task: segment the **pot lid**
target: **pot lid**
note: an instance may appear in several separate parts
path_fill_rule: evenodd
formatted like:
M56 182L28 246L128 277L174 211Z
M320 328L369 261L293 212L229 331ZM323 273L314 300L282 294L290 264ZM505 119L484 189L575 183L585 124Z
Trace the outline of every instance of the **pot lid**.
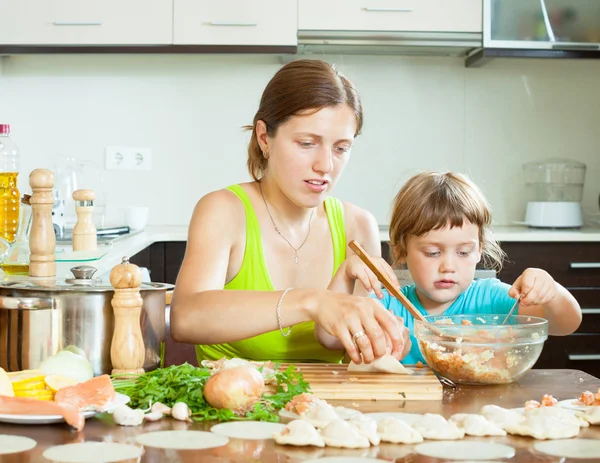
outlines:
M59 291L82 292L99 292L114 291L114 287L108 281L104 281L99 278L94 278L97 269L89 265L80 265L70 269L74 277L64 279L52 277L7 277L0 281L0 288L17 289L41 291ZM142 282L139 288L141 293L148 290L164 290L173 289L175 285L164 283ZM125 256L121 264L131 265Z

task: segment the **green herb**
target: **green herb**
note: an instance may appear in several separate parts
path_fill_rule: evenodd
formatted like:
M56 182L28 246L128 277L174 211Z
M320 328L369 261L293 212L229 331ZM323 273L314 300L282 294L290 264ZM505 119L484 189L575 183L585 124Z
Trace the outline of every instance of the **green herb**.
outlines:
M309 392L309 384L305 381L301 372L291 365L284 371L277 371L279 365L275 365L275 378L277 382L276 390L272 393L265 393L260 401L255 404L254 408L243 416L238 416L230 409L216 409L206 402L203 395L204 385L210 377L210 370L206 368L198 368L186 363L182 365L176 365L147 372L133 379L121 379L117 376L113 376L113 384L117 392L127 395L131 399L128 405L134 408L146 409L156 402L160 402L171 407L177 402L185 402L192 412L192 419L196 421L217 420L221 421L238 420L279 421L279 417L275 412L280 409L296 395L305 392Z

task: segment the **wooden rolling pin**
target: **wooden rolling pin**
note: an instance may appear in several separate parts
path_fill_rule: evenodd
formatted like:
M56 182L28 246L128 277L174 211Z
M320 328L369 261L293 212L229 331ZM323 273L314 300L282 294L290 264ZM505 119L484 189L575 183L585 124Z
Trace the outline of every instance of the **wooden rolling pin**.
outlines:
M30 257L29 270L29 275L36 277L52 277L56 276L55 252L56 238L52 220L52 209L54 202L53 192L54 182L54 175L50 170L44 169L34 169L29 176L29 181L32 191L32 195L30 201L32 212L32 217L29 240Z
M138 375L144 373L145 347L140 324L140 318L143 301L139 290L143 276L138 266L129 262L127 258L123 256L122 263L115 266L110 274L110 282L114 289L114 295L111 301L114 313L114 331L111 346L111 361L113 366L112 375Z

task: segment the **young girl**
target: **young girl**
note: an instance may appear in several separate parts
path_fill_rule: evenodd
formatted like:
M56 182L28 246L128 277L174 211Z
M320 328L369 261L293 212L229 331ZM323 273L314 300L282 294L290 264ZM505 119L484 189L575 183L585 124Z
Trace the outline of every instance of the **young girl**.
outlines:
M481 261L489 268L500 270L504 253L490 234L491 216L490 208L480 189L463 175L452 173L428 173L417 174L405 183L395 198L390 228L390 248L394 257L394 263L406 265L415 283L402 288L403 293L423 315L506 314L520 295L518 314L547 318L551 335L566 335L575 331L581 323L582 317L579 305L573 296L544 270L533 268L526 269L511 286L496 279L474 279L476 265ZM401 363L412 364L424 360L413 334L414 318L397 299L378 289L373 289L383 305L395 315L402 317L411 334L412 347ZM369 286L364 264L355 256L347 261L346 279L353 278L361 280L365 286Z

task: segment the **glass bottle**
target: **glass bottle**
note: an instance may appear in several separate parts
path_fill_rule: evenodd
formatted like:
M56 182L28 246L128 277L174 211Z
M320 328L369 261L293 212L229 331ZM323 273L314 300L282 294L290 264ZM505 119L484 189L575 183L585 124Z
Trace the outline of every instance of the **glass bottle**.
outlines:
M13 243L17 234L19 224L20 208L19 199L20 195L17 185L17 180L19 168L19 151L15 143L10 137L10 124L0 124L0 237L9 243Z
M21 213L18 230L18 233L14 242L11 246L7 256L0 264L0 269L7 275L29 275L29 260L30 254L29 239L32 217L32 211L30 202L31 196L26 194L21 198Z

